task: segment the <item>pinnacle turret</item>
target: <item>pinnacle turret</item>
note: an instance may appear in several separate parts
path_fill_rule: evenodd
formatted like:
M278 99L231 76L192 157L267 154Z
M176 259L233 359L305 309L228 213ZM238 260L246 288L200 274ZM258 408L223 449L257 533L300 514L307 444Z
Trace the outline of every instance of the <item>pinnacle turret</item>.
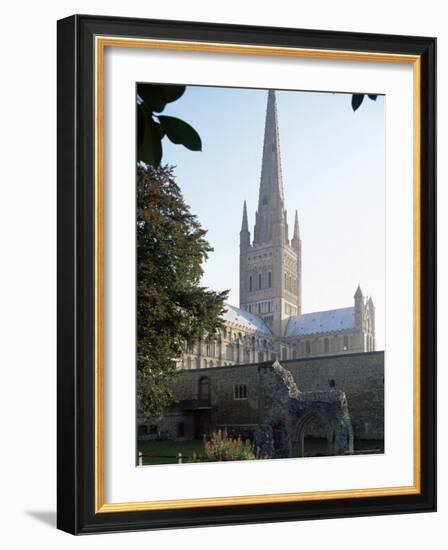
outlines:
M246 201L244 201L243 209L243 213L242 224L240 234L240 245L244 248L250 247L250 233L248 227L248 223L247 210Z
M298 240L300 239L299 225L298 216L298 212L296 209L295 213L294 230L293 235L293 239Z
M243 215L242 222L241 231L249 231L248 227L248 223L247 210L246 200L244 200L243 209Z

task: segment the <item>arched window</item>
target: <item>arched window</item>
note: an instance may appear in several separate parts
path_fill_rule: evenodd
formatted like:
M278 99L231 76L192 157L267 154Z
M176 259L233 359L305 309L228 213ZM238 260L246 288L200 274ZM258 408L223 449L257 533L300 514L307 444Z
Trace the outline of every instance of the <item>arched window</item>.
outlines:
M198 388L198 397L200 400L209 401L210 399L210 379L207 377L203 377L199 379Z
M252 275L250 275L249 278L249 291L252 291L253 287L252 279Z
M230 343L227 347L226 352L226 356L227 360L232 360L234 359L233 352L233 347Z

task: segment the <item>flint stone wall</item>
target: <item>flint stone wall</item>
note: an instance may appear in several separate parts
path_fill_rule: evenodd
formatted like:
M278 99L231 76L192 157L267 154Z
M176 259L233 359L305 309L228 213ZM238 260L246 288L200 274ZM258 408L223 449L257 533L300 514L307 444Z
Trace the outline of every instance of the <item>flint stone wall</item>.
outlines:
M281 365L289 371L301 392L314 392L341 391L345 393L355 438L368 439L384 439L384 351L352 354L329 356L295 360L281 361ZM244 434L253 433L262 419L260 415L262 394L259 376L259 367L273 364L271 362L264 364L254 364L186 370L181 372L175 386L175 399L180 401L185 400L198 399L199 380L206 376L210 381L210 399L212 424L217 427L227 427L229 432L244 429ZM234 399L234 386L238 384L245 384L247 389L247 399Z

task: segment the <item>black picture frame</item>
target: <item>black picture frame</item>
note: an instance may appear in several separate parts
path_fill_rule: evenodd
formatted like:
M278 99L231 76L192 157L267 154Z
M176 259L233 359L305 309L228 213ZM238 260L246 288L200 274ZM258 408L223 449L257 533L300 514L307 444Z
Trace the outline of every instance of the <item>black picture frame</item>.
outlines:
M72 534L300 520L436 511L436 155L436 38L231 25L79 15L74 15L58 22L58 353L58 414L57 527ZM418 56L420 60L420 145L421 286L420 343L420 427L420 490L418 494L376 496L308 501L226 505L170 509L97 512L95 508L95 301L95 116L94 40L98 35L175 40L357 52L385 53Z

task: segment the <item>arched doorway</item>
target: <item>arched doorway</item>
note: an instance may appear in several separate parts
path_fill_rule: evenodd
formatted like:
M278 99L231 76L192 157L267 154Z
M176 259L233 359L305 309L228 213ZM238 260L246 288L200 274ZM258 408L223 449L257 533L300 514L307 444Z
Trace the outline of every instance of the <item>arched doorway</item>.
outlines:
M318 412L312 411L300 417L297 423L293 439L293 456L299 457L328 456L334 454L334 435L328 420Z

